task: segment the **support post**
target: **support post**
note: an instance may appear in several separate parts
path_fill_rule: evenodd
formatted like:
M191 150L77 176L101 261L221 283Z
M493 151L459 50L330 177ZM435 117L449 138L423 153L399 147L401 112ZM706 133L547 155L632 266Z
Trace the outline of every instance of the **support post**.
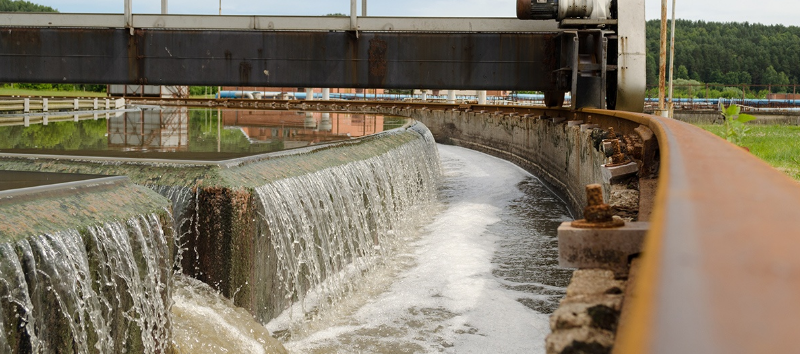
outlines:
M48 98L43 98L42 101L42 111L44 112L48 112Z
M76 97L73 101L73 108L75 111L79 110L79 99L77 98Z
M124 5L125 27L133 29L132 12L132 0L125 0Z
M98 98L94 98L93 103L93 109L96 110L98 109Z
M422 94L421 98L422 102L427 102L427 94L428 96L427 90L421 90Z
M362 16L365 17L367 16L367 0L362 0Z
M674 105L673 98L673 84L674 62L674 55L675 19L675 10L676 0L672 0L672 12L670 42L670 60L669 67L670 65L669 80L669 101L668 112L670 118L673 118Z
M456 94L455 90L448 90L448 94L447 103L452 104L454 104L456 100Z
M350 22L350 29L354 31L358 31L357 8L357 0L351 0Z
M660 45L659 78L659 106L658 104L659 115L664 116L665 110L666 63L667 41L667 0L661 0L661 28Z
M487 91L485 90L479 90L478 93L478 104L483 105L485 105L487 101Z
M325 101L329 101L330 99L330 88L323 88L322 91L322 100Z
M30 98L25 98L24 101L24 113L29 113L30 111Z
M310 101L314 100L314 92L313 88L305 88L306 98L306 100Z
M168 0L161 0L161 14L165 14L164 15L168 14Z

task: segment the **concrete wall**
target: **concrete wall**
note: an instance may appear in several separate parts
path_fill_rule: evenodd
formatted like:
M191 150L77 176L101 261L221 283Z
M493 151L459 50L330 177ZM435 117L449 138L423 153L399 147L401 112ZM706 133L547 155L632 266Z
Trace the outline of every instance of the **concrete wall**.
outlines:
M567 120L555 124L552 119L540 116L530 117L489 113L450 111L406 110L400 114L407 115L424 123L431 131L438 142L453 144L476 150L511 161L541 178L554 187L564 197L577 216L581 215L586 203L585 186L594 183L604 183L600 166L604 163L605 154L594 146L593 129L581 131L580 126L568 126ZM606 197L609 191L606 183Z

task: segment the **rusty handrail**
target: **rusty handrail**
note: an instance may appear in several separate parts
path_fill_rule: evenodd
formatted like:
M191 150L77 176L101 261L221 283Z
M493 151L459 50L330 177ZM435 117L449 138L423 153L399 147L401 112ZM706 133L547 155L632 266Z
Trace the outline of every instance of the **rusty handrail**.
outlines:
M677 121L649 115L595 110L595 114L606 114L646 125L656 133L661 151L661 170L651 229L647 237L642 265L631 302L630 325L620 332L614 353L725 353L796 352L796 334L800 324L800 256L800 185L744 150L694 126Z

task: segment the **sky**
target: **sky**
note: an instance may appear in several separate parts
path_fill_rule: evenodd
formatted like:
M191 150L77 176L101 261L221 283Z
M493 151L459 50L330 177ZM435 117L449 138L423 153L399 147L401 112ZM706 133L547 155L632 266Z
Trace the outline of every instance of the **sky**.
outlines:
M722 22L744 22L800 26L800 6L796 0L762 0L758 1L744 0L677 0L676 18ZM515 17L516 0L368 0L368 14L376 16L479 17ZM222 14L239 15L299 15L308 16L332 13L349 13L350 4L349 0L305 0L301 1L273 0L222 0ZM122 13L124 0L28 0L35 3L53 7L62 12L85 13ZM219 10L219 0L168 0L171 14L217 14ZM133 13L160 13L161 0L133 0ZM661 0L646 0L646 19L660 19ZM360 13L361 0L358 0Z

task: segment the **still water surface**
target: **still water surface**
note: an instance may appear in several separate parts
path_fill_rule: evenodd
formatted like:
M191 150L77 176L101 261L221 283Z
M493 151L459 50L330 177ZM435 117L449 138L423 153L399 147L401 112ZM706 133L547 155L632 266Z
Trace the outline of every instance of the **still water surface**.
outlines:
M188 108L184 107L143 107L139 109L111 113L107 120L102 113L97 120L92 115L78 116L77 123L70 118L58 121L54 118L46 125L40 123L24 126L22 121L0 124L0 152L14 152L44 154L60 154L181 159L218 160L295 148L331 141L343 140L381 132L401 126L406 122L405 118L376 115L312 112Z

